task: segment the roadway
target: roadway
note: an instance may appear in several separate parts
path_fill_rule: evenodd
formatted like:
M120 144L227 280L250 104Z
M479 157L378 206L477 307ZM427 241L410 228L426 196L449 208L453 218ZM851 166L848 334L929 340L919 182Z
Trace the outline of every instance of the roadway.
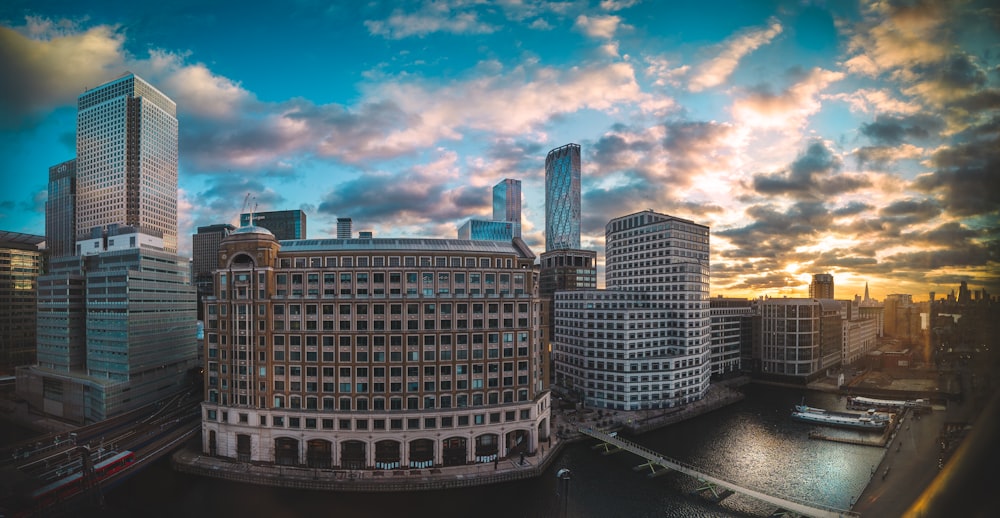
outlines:
M992 507L993 495L992 478L985 476L986 471L995 469L994 462L999 456L992 436L988 447L975 450L974 459L964 458L965 467L949 461L939 468L942 453L939 437L944 423L971 423L977 429L992 424L996 430L996 416L990 421L991 411L981 412L971 396L958 401L949 401L947 408L939 408L918 418L909 414L885 449L885 454L872 479L852 509L864 517L903 516L986 516L983 511ZM951 488L952 493L938 498L937 507L930 506L923 495L934 488L940 480L945 483L959 479L955 472L962 473L977 469L983 472L983 476L972 475L965 480L965 487ZM960 383L968 385L967 375L959 378ZM1000 407L994 401L993 412L997 412ZM972 393L966 385L962 394ZM926 508L922 512L914 506ZM961 509L973 509L967 513Z

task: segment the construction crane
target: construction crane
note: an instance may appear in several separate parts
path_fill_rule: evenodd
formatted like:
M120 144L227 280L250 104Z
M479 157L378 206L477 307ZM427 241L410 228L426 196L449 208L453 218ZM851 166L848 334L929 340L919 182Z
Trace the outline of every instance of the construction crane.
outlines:
M257 205L256 198L251 196L252 195L249 191L245 197L241 213L247 213L247 209L252 198L254 203L252 211L249 212L249 220L248 225L254 225L254 214L257 209Z

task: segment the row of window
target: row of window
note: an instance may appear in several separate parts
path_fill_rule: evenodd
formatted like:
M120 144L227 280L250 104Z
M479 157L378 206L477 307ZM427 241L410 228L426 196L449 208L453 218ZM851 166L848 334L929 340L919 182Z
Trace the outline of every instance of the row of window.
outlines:
M491 268L501 268L512 269L516 264L511 257L477 257L409 256L335 256L317 257L280 257L279 262L279 269L299 268L376 267L410 267Z
M474 349L481 350L485 342L492 349L498 348L502 336L505 349L514 347L515 335L517 340L518 355L527 354L528 331L520 332L457 334L413 334L405 335L407 348L423 346L425 348L439 347L444 351L454 344L457 349L464 350L471 343ZM321 338L323 347L332 347L336 344L334 336L305 335L303 341L303 335L272 335L270 345L282 352L287 344L294 354L303 344L307 347L318 347ZM380 348L386 346L386 335L358 335L340 334L339 339L340 348L355 347L360 351L369 346ZM210 332L207 336L210 357L215 354L217 344L226 345L228 336L215 334ZM403 335L389 335L388 345L395 348L403 346ZM247 336L234 336L234 345L248 346ZM259 347L268 347L268 342L265 336L258 336ZM393 362L402 360L394 355L390 358ZM504 350L504 356L512 355L512 351ZM377 361L384 361L384 351L375 351L382 354L382 359ZM222 357L225 358L226 350L222 349ZM392 355L401 351L391 351ZM324 350L324 362L326 358Z
M530 401L530 393L526 387L501 392L491 391L484 394L480 392L469 394L445 394L417 396L401 397L338 397L303 396L299 394L274 394L271 408L282 408L331 411L382 411L386 410L399 411L406 410L410 411L490 406ZM213 386L208 389L208 403L219 403L224 406L231 404L245 406L254 404L255 398L244 390L232 392L225 387L216 388ZM258 396L256 402L260 408L267 408L267 399L263 396Z
M404 304L370 304L366 303L344 304L293 304L270 304L274 316L295 315L318 315L331 316L335 315L346 316L354 315L367 316L370 308L372 315L404 315ZM509 315L514 314L515 303L471 303L413 303L405 304L405 314L409 316L451 315L453 311L458 314L481 314L486 313L492 315L501 314L500 310ZM226 305L208 305L208 313L211 318L218 313L225 315L227 311ZM517 313L526 315L529 311L529 303L518 303ZM268 304L257 304L258 316L265 316ZM248 305L237 305L235 311L239 314L246 314Z
M276 415L270 415L270 426L268 415L259 415L257 425L275 428L341 430L414 430L461 427L476 425L506 423L531 420L530 409L522 409L518 412L514 410L466 415L416 418L374 418L343 418L339 419ZM229 411L218 411L214 409L206 409L206 421L229 423ZM250 413L234 413L234 423L249 424Z

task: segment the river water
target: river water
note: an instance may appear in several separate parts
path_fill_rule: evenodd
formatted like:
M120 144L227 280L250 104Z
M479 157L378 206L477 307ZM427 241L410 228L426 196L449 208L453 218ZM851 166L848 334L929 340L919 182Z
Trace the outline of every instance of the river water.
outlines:
M456 517L573 517L582 518L631 517L701 517L768 516L775 508L740 495L732 495L717 505L691 493L700 483L678 472L651 479L630 469L641 463L639 458L625 452L604 456L590 448L592 440L569 445L543 476L534 479L493 486L443 491L366 494L316 492L245 485L173 472L165 458L105 494L107 508L99 516L272 516L409 517L413 516ZM773 493L847 510L861 493L882 456L883 449L808 439L808 432L818 427L790 419L790 408L804 399L807 405L842 410L846 401L836 395L761 385L745 386L746 400L703 416L656 431L630 438L646 447L724 478ZM573 473L568 485L554 474L565 467ZM827 432L861 437L863 432L823 430Z

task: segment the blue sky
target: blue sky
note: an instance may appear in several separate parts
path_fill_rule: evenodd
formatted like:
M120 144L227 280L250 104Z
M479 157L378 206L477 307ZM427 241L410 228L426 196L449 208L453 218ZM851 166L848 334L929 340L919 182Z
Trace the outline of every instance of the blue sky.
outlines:
M48 167L73 157L77 95L131 70L177 101L180 132L179 247L189 254L191 233L200 225L237 221L246 193L255 195L259 210L305 209L310 237L334 236L336 217L353 217L355 230L373 230L377 236L453 237L465 219L491 216L490 187L505 177L522 179L525 241L539 253L544 250L544 157L549 150L574 141L583 147L583 245L603 253L604 225L611 218L647 208L708 224L712 231L712 295L805 296L811 273L834 273L839 298L862 293L867 280L873 295L947 293L963 281L1000 295L1000 11L979 1L739 2L566 1L267 2L46 2L13 0L0 8L0 229L44 235L44 204Z

